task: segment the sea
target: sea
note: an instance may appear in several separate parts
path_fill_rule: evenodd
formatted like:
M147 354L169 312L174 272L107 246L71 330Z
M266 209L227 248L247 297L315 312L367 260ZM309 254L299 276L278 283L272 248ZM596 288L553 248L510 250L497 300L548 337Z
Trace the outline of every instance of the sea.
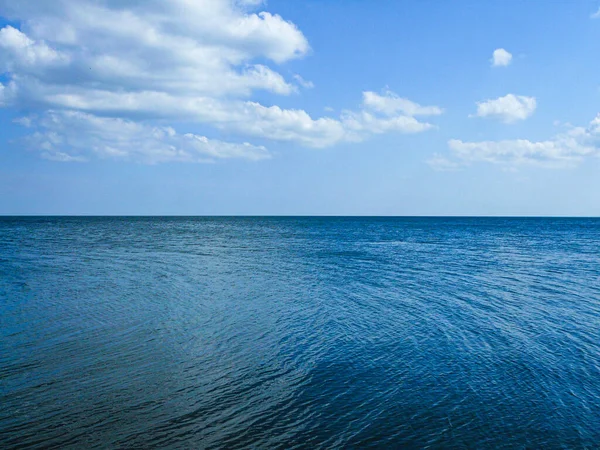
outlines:
M600 448L600 219L569 218L263 217L0 217L0 449L34 448L207 449L518 448Z

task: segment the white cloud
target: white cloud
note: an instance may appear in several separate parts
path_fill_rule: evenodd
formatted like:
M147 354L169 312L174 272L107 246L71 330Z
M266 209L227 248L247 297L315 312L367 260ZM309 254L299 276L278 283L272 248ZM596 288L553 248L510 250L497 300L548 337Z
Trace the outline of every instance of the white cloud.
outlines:
M466 142L455 139L448 141L448 145L451 151L451 156L446 157L437 155L431 165L435 168L442 168L449 163L457 167L479 162L484 162L501 165L505 167L512 168L524 165L531 165L550 168L556 168L573 167L588 157L600 157L600 114L586 127L572 127L569 131L557 135L550 139L543 141L532 141L525 139L492 141Z
M494 50L491 61L493 67L507 66L511 63L512 59L512 54L502 48Z
M13 120L13 123L15 123L25 127L28 128L32 127L32 126L34 122L34 117L20 117Z
M490 117L499 119L506 123L512 123L519 120L525 120L533 114L537 106L535 97L519 96L511 94L496 99L492 99L477 103L477 110L476 117Z
M599 10L589 16L593 19L597 19L600 18L600 9L597 9Z
M419 121L413 117L401 115L393 117L380 117L368 111L363 111L358 112L346 111L342 113L342 123L344 127L349 133L349 140L362 140L361 134L379 134L394 131L405 133L416 133L431 129L433 125ZM355 137L352 136L355 132Z
M254 7L265 3L267 1L265 0L236 0L239 5L244 6L249 6Z
M384 90L384 94L380 95L374 92L368 91L363 93L363 104L366 108L391 116L398 113L401 113L407 116L416 116L439 115L443 113L442 109L436 106L428 106L424 107L407 99L399 97L389 90Z
M311 89L314 88L314 83L308 80L306 80L301 76L297 74L293 77L299 85L307 89Z
M358 111L344 111L339 120L327 117L314 119L304 110L283 109L275 105L268 107L256 102L226 100L207 97L195 97L183 98L166 93L149 91L126 93L89 90L82 91L78 88L73 88L71 92L60 90L51 90L31 84L31 92L20 91L22 98L44 103L53 108L83 111L94 114L177 120L191 120L209 124L219 129L237 132L242 135L269 139L277 141L296 142L302 145L319 148L330 146L345 141L360 141L366 139L369 135L390 132L413 133L431 129L432 125L401 114L394 116L385 116L362 109Z
M67 89L74 85L112 91L119 89L165 91L180 95L208 94L212 96L235 95L248 96L255 90L265 90L284 95L293 92L294 88L278 73L264 65L251 63L252 59L259 57L283 61L303 55L307 49L305 40L298 30L275 16L247 16L245 22L253 22L244 34L248 40L231 47L214 36L181 35L164 23L147 16L153 13L151 8L142 15L99 7L88 1L74 2L70 0L61 3L65 17L35 16L28 23L31 33L39 37L39 41L32 39L20 31L8 26L0 30L0 49L4 72L11 72L18 76L34 75L38 84ZM258 44L266 40L264 28L275 27L283 33L276 42L289 38L288 44L280 46L272 45L260 48ZM244 27L243 18L231 17L240 28ZM233 38L242 31L233 25ZM31 80L21 78L20 83L25 84ZM258 41L255 46L251 47L251 41ZM47 42L52 44L57 50L48 46Z
M0 30L0 71L5 72L13 72L26 69L33 67L38 68L68 63L68 58L51 48L44 41L38 42L34 41L20 31L9 25Z
M458 170L463 166L463 162L454 161L436 152L431 158L425 162L436 171L454 171Z
M231 143L215 140L193 134L179 134L171 128L146 125L128 120L102 117L80 112L68 111L49 111L39 120L32 118L25 118L20 122L24 125L34 124L39 131L27 137L25 141L30 149L40 151L44 158L63 162L82 161L93 159L112 159L139 162L151 164L167 162L209 162L219 159L240 158L252 160L269 159L270 155L266 148L245 143Z
M248 102L239 106L234 112L228 111L233 114L226 117L227 122L216 126L223 128L228 128L237 130L247 135L265 138L278 141L297 142L306 146L318 148L327 147L348 139L347 131L340 121L329 118L312 119L309 114L302 110L295 110L283 109L277 106L266 107L256 102Z
M442 110L435 106L423 107L387 91L380 95L370 92L364 94L363 105L355 111L346 111L337 119L328 117L314 118L303 110L283 109L276 105L266 106L252 100L253 94L261 90L282 96L298 91L296 84L309 88L313 84L296 74L290 83L276 69L279 64L307 55L311 48L302 32L292 23L275 14L253 11L265 2L254 0L146 0L62 0L54 2L43 0L0 0L0 14L21 24L19 30L9 25L0 30L0 70L10 80L0 87L0 104L43 115L44 111L85 113L88 117L106 117L132 124L150 120L195 122L240 135L296 143L312 147L326 147L340 142L364 140L373 134L388 132L414 133L432 128L431 124L418 121L414 116L439 114Z
M307 40L294 24L267 12L252 13L228 0L174 0L167 2L160 0L149 0L142 2L135 0L106 0L101 2L90 0L63 0L49 3L45 0L0 0L0 14L26 21L28 29L36 39L44 38L74 51L81 41L89 45L89 57L97 53L102 42L109 45L109 51L121 50L119 56L125 54L134 55L140 51L152 59L148 62L158 68L161 62L160 57L172 57L162 63L178 61L194 67L193 56L203 54L209 59L209 63L224 61L234 64L257 57L263 57L279 63L305 55L309 48ZM113 49L111 43L126 38L129 45L122 49ZM242 6L259 6L258 2L246 2Z

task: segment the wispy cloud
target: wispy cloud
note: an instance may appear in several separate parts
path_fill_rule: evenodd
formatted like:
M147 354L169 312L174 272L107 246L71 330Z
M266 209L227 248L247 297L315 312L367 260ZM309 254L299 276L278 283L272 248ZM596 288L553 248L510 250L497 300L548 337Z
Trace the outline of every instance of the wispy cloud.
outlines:
M307 89L311 89L314 88L314 83L311 81L306 80L301 76L297 74L293 77L299 85Z
M252 160L268 159L270 155L265 147L252 145L248 143L234 143L211 139L190 133L180 134L170 127L153 126L123 119L100 117L80 112L68 111L49 111L41 119L23 118L20 123L27 126L35 125L38 131L25 138L25 142L31 150L40 152L45 159L66 162L80 162L96 159L122 160L152 164L168 162L211 162L221 159L238 158Z

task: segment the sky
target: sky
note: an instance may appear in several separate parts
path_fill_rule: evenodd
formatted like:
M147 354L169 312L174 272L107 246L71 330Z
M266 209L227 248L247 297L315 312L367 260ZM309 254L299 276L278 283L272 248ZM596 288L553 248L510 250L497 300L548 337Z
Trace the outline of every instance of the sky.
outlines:
M600 0L480 2L476 1L249 0L0 0L0 214L113 215L501 215L600 216Z

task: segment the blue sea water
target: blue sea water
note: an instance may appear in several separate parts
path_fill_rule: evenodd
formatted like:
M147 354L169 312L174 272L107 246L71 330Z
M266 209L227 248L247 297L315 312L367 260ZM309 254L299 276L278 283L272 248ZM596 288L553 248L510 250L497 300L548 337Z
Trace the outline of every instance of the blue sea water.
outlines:
M600 446L600 219L420 218L17 218L0 218L0 448L592 448Z

